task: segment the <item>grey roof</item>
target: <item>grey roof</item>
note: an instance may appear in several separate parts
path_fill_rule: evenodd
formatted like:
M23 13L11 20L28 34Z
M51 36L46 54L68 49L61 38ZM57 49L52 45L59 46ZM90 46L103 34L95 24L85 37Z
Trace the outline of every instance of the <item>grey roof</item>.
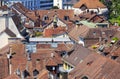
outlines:
M64 61L70 65L72 66L76 66L78 64L84 60L82 59L85 59L88 55L92 53L92 51L80 45L76 44L74 50L73 51L69 56L65 56L63 59L63 61Z

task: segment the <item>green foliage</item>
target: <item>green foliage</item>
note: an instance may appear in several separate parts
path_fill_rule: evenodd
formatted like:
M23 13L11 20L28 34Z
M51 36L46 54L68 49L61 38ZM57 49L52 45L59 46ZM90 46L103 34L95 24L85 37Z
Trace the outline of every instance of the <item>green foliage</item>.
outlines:
M109 10L109 17L108 18L109 20L113 25L116 21L120 26L120 0L99 0L104 3L102 4L105 4Z
M43 35L42 32L35 32L35 36L38 37Z
M56 6L53 6L52 9L60 9Z
M116 41L115 42L119 40L117 37L113 37L112 40Z
M119 27L120 25L120 16L116 17L118 18L112 18L108 20L113 24L116 23L118 23Z

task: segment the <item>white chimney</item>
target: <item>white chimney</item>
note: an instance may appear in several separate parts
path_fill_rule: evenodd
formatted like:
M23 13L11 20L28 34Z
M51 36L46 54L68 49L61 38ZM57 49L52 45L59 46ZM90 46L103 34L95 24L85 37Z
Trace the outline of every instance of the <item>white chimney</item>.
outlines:
M20 75L20 70L21 69L17 68L16 73L19 77Z
M21 79L24 79L24 71L22 71L21 75Z
M54 57L54 53L51 53L51 57Z
M9 72L10 76L12 72L12 66L10 58L11 58L11 53L7 53L8 63L9 68Z

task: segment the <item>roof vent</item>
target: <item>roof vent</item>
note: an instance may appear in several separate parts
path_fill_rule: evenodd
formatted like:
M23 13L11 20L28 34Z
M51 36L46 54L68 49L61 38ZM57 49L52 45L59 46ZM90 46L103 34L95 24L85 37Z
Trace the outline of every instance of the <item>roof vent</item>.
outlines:
M90 61L86 64L90 66L93 62L94 61Z

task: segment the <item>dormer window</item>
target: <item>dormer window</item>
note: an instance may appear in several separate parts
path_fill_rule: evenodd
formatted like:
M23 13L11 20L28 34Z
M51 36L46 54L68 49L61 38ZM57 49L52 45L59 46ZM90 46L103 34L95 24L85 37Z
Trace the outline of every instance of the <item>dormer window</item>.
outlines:
M83 5L79 8L83 11L87 9L86 5L83 4Z
M118 56L111 56L111 60L112 59L114 60L118 58Z
M84 76L80 79L90 79L86 76Z
M37 76L39 73L39 71L35 69L33 72L33 76Z
M96 32L93 32L94 37L96 34Z
M49 20L49 18L46 14L43 19L45 20Z
M69 20L69 16L64 16L64 20Z

